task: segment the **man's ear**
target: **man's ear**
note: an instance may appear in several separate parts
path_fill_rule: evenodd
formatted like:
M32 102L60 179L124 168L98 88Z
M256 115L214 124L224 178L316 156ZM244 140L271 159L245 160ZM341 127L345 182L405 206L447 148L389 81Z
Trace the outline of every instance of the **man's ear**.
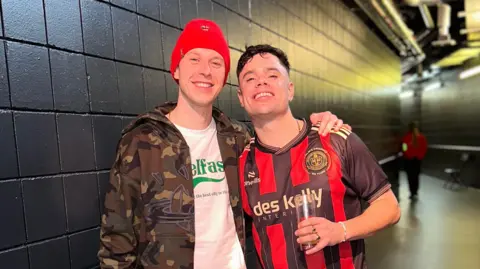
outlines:
M239 100L241 107L244 107L243 99L243 95L241 90L239 86L237 89L237 96L239 99Z
M289 101L292 101L294 97L294 94L295 90L293 82L290 81L288 87L288 97Z
M178 65L174 73L174 78L177 80L179 80L179 70Z

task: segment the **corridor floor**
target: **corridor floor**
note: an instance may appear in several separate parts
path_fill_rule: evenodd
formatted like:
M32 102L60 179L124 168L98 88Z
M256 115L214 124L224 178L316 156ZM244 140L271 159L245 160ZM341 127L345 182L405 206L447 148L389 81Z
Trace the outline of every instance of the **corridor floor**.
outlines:
M402 212L402 217L399 223L395 226L379 233L367 240L367 260L369 269L476 269L480 269L480 191L470 189L456 192L442 188L443 181L422 174L420 184L419 199L413 203L408 199L409 194L407 180L402 172L400 182L400 204Z

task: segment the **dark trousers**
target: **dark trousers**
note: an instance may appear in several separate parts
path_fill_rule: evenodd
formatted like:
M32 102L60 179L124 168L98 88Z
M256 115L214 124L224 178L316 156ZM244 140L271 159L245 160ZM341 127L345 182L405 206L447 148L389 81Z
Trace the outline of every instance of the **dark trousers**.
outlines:
M421 168L421 162L422 161L415 158L413 159L405 159L405 170L407 174L410 192L411 195L417 195L419 187L419 176Z

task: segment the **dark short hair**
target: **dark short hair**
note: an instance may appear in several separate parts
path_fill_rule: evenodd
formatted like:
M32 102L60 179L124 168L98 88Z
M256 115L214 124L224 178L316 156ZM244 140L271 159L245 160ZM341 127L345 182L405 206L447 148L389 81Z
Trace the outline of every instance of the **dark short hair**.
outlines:
M275 56L279 59L281 64L285 67L289 74L290 68L290 64L287 55L280 49L267 44L260 44L258 45L254 45L246 47L246 51L242 54L238 62L237 67L237 77L238 79L240 74L247 62L251 60L255 55L260 54L264 54L269 53Z
M419 125L417 121L411 121L408 125L408 126L409 131L412 131L417 128L418 130L419 126L417 125Z

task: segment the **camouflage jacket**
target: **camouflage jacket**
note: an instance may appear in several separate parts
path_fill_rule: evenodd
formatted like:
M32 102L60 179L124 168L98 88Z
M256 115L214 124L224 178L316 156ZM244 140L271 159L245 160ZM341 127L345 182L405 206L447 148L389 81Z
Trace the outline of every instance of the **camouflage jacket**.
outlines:
M117 148L117 156L110 173L109 187L105 197L105 212L102 217L100 236L100 249L98 253L101 269L134 268L175 268L182 269L193 268L193 254L195 242L194 227L194 206L191 161L189 148L180 132L165 116L176 104L171 102L157 108L153 111L140 116L125 128ZM216 123L218 140L229 189L231 205L234 214L237 233L245 254L245 223L240 199L237 160L250 137L245 125L232 121L219 110L214 108L213 117Z

